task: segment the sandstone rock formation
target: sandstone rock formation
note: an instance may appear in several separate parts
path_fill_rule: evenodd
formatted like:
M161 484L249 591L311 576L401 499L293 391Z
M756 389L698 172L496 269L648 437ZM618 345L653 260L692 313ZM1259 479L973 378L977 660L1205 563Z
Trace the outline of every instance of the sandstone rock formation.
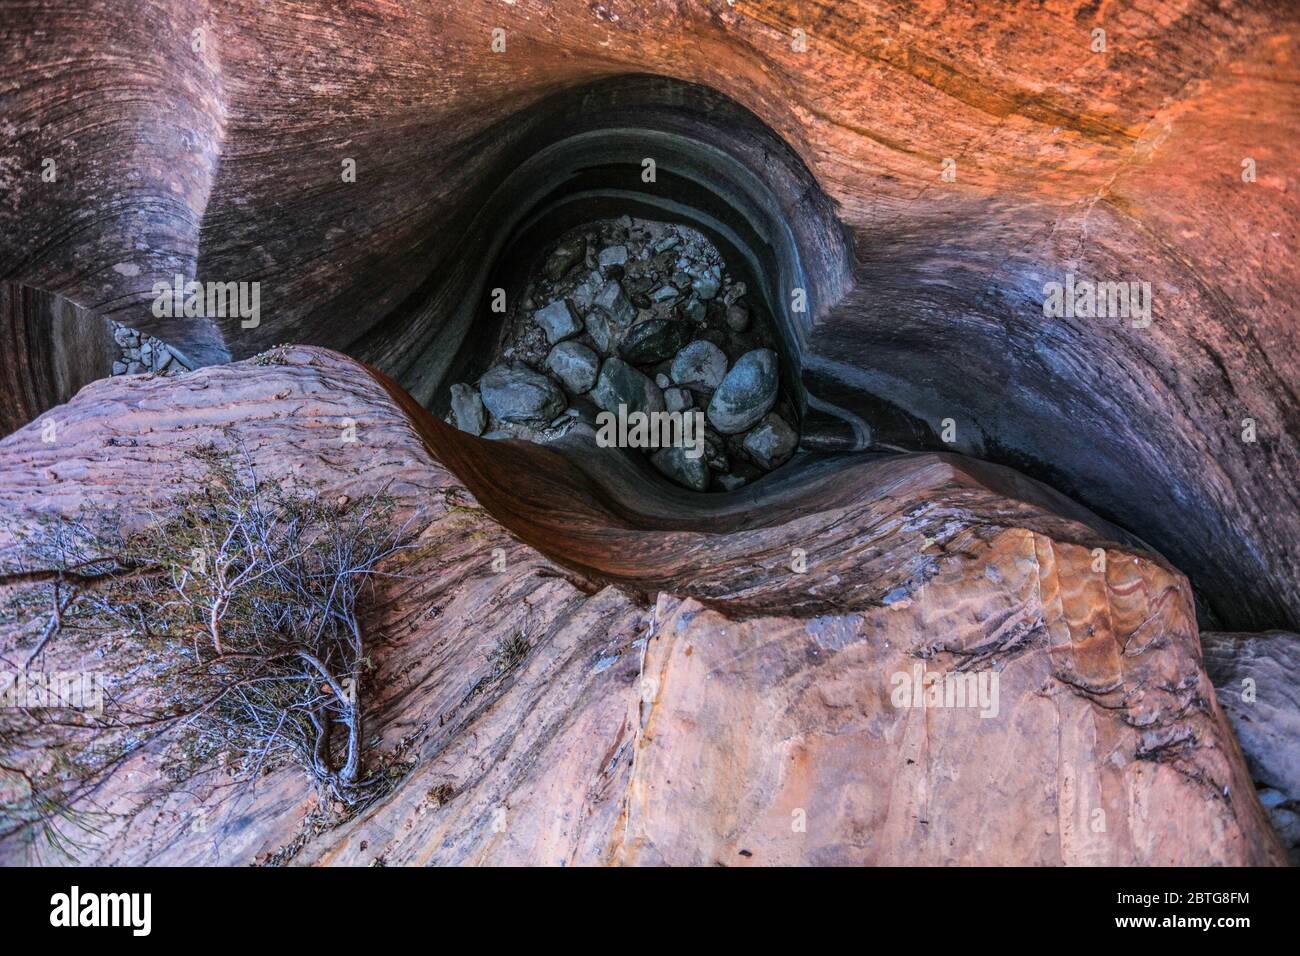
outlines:
M174 378L121 377L98 382L0 443L1 554L15 547L14 530L43 512L91 508L146 522L146 503L189 480L183 451L210 441L234 443L265 477L307 476L342 496L388 486L407 515L422 509L419 549L381 589L368 629L377 670L367 712L375 759L388 759L401 781L389 796L336 826L297 773L280 771L239 789L218 772L177 791L143 752L99 797L113 816L87 852L90 862L297 863L1276 863L1283 859L1200 661L1191 592L1180 573L1059 496L1006 470L952 456L841 456L822 460L815 473L740 491L746 501L707 515L691 492L665 487L661 501L628 511L612 478L633 465L610 450L578 460L601 463L582 473L554 448L479 439L437 421L388 380L333 352L295 348ZM927 673L976 677L967 706L936 706L899 686ZM504 670L495 649L521 636L527 645ZM40 440L48 418L58 420L58 444ZM46 666L97 665L60 659L53 645ZM22 858L13 840L0 843L6 861Z
M1261 0L1226 7L1212 2L918 7L902 0L847 0L830 5L712 0L609 11L570 1L377 4L349 13L325 3L49 0L9 11L0 27L4 153L0 170L0 275L160 337L199 365L247 356L286 340L330 346L372 361L424 402L446 391L475 342L491 265L504 247L536 247L589 196L621 195L652 210L671 200L692 224L730 229L776 304L803 287L808 311L784 315L796 375L810 397L802 433L823 447L863 444L861 421L893 420L924 449L952 418L955 450L1028 471L1143 536L1193 579L1209 624L1240 630L1300 627L1296 307L1295 182L1297 10ZM246 329L238 317L159 319L150 311L152 285L178 274L205 281L262 282L262 324ZM1043 286L1070 277L1151 284L1152 323L1043 316ZM658 160L655 187L640 179L645 156ZM505 52L493 52L493 29L504 30Z
M184 793L168 789L147 753L102 798L114 821L90 852L100 862L1172 862L1265 863L1284 859L1251 782L1294 848L1293 656L1277 633L1300 630L1300 257L1297 253L1300 9L1268 0L919 6L902 0L688 0L660 6L541 0L332 4L319 0L45 0L8 6L0 18L0 323L0 535L44 514L85 508L134 522L187 480L182 452L205 440L232 443L267 475L297 475L348 495L388 487L425 526L412 576L388 583L375 613L374 751L402 782L385 800L343 822L286 772L236 792L219 776ZM478 379L501 330L492 290L515 292L534 258L555 282L592 250L564 237L613 215L674 222L705 234L737 272L722 322L738 335L775 321L778 387L797 407L798 453L771 475L750 482L742 457L784 462L791 438L772 422L750 445L711 428L703 461L722 490L709 501L660 477L682 464L597 449L549 377L511 415L545 430L543 448L487 427L494 400L451 388ZM893 703L924 674L999 676L998 716ZM584 319L553 310L545 351L583 335L611 349L636 312L621 283L604 283ZM582 401L685 402L673 363L662 382L609 357ZM155 290L174 282L259 289L260 314L166 314ZM103 378L123 356L111 322L165 342L193 375ZM1132 290L1122 312L1095 308L1104 288ZM1274 689L1248 708L1235 694L1243 678ZM702 273L689 286L701 301L729 294ZM617 244L594 251L601 270L624 267ZM1200 664L1199 628L1224 709Z

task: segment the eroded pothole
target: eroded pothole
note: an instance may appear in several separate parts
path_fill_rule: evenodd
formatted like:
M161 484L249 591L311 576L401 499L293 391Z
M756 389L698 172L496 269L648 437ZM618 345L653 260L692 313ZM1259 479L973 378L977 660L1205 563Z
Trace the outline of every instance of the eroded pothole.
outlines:
M706 235L686 225L623 217L585 224L561 236L537 255L517 302L506 304L505 320L487 372L476 382L451 385L449 422L476 435L550 442L582 424L598 430L614 417L643 413L665 423L672 416L693 416L702 426L702 440L664 447L639 443L632 427L619 432L621 444L641 448L660 472L680 485L699 491L728 491L748 483L787 462L799 444L797 405L782 381L779 341L769 312Z

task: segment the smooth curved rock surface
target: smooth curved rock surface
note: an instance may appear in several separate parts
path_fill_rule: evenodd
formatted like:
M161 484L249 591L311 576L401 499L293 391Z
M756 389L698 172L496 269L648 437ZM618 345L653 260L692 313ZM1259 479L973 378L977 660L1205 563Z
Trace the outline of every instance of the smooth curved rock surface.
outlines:
M1190 1L1176 6L1012 3L971 7L852 0L811 8L785 0L644 6L603 18L570 0L378 4L355 16L321 0L295 4L45 0L11 7L0 26L0 84L5 100L0 196L0 275L164 338L201 365L295 340L349 350L391 373L421 401L431 401L477 323L483 277L509 232L575 170L627 169L620 187L648 205L684 195L693 219L737 228L776 301L803 282L809 310L789 317L791 372L816 400L800 431L821 447L864 445L883 402L937 435L952 419L956 440L908 446L958 451L1025 470L1143 536L1192 577L1208 623L1235 629L1300 628L1300 418L1298 187L1290 146L1300 137L1300 92L1290 76L1300 53L1300 11L1283 3ZM150 310L152 283L180 274L205 280L262 282L262 325L246 330L237 318L158 319ZM1043 316L1043 286L1069 277L1150 283L1152 324ZM643 189L638 162L658 154L664 195ZM490 52L492 28L507 30L507 53ZM1091 52L1093 28L1107 30L1108 50ZM40 178L47 159L59 170L53 183Z
M493 415L506 421L519 423L548 422L564 411L566 404L561 390L547 377L523 365L498 365L486 372L479 385L483 403Z
M70 399L83 385L111 374L115 347L110 323L55 296L13 283L0 282L0 397L0 436L11 433L43 412Z
M777 356L769 349L760 349L742 355L727 373L710 400L708 408L709 423L722 434L734 434L746 431L761 421L776 401L779 385Z
M508 863L1276 863L1284 860L1200 661L1191 592L1184 577L1101 521L1015 473L949 456L832 456L794 480L741 491L727 507L705 514L692 493L662 484L663 498L629 512L610 478L631 464L610 449L584 474L550 446L482 440L438 421L390 380L332 352L292 347L268 360L204 369L177 379L129 377L98 382L0 443L0 554L13 554L15 529L49 511L105 510L130 524L148 520L148 504L191 482L184 451L212 441L235 443L264 477L306 479L342 496L389 488L403 516L419 512L419 548L381 588L366 624L377 669L366 722L379 740L372 752L407 768L394 791L350 821L320 826L314 798L297 772L279 771L238 792L216 775L176 790L146 752L133 759L129 785L104 788L99 802L118 816L88 844L89 862ZM916 671L1000 674L996 715L896 703L896 677ZM490 647L522 633L530 648L517 668L495 678ZM40 440L48 418L59 421L57 445ZM0 840L2 858L18 861L22 848ZM198 834L190 822L201 807L211 825ZM55 644L48 666L86 664L64 658Z

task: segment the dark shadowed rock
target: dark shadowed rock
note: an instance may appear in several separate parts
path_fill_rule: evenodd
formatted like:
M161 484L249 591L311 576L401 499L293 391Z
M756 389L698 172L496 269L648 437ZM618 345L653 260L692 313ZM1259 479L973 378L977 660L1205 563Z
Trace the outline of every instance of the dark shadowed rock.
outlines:
M708 410L709 421L722 434L735 434L746 430L762 419L775 402L778 388L777 359L775 353L768 349L757 349L742 356L723 380L711 399Z
M578 236L563 242L556 246L547 261L545 269L548 278L553 282L557 281L567 274L573 266L584 259L586 252L586 243L584 237Z
M566 403L563 393L549 378L522 365L499 365L487 371L479 383L482 399L489 411L498 418L513 422L551 421L565 409Z
M651 319L633 326L626 334L620 346L620 354L627 361L637 364L648 364L670 358L690 339L691 327L682 321L660 319Z
M727 472L730 468L730 462L724 438L714 429L706 425L705 434L705 451L704 458L709 468L719 472Z
M662 393L652 380L630 365L615 356L603 362L595 387L590 392L592 399L604 410L616 413L620 405L626 406L629 412L634 411L652 412L664 410L664 402Z
M651 456L651 461L658 470L671 480L678 484L696 491L706 491L709 484L709 471L703 457L691 458L686 455L686 450L680 447L671 447L659 450Z
M1227 715L1235 731L1260 798L1294 863L1300 866L1300 635L1283 630L1257 633L1202 632L1201 641L1205 668L1215 687L1217 700Z
M748 307L742 303L734 303L727 306L725 314L725 320L728 326L735 332L744 332L750 325L750 313Z

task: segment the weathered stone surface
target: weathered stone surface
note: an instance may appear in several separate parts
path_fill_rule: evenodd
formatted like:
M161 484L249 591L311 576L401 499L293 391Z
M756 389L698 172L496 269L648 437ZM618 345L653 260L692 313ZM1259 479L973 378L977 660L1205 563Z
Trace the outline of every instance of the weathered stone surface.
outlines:
M670 447L661 449L650 456L651 460L657 470L671 480L684 487L697 491L707 491L710 479L708 467L703 457L693 458L687 456L685 449L680 447Z
M743 447L746 453L764 470L770 470L784 463L794 452L798 443L798 435L783 418L774 414L767 414L761 423L751 430L744 438Z
M716 297L720 287L718 276L711 274L706 274L693 280L692 287L696 295L702 300L708 301Z
M594 385L600 365L600 357L589 348L577 342L564 342L555 346L548 355L546 364L573 394L581 394L587 392Z
M796 619L773 617L737 622L687 599L660 597L641 677L656 692L642 712L643 739L629 784L628 821L615 859L624 864L731 865L952 865L1008 858L1045 865L1105 865L1123 860L1211 862L1236 842L1219 836L1221 774L1237 761L1235 743L1222 731L1194 760L1218 767L1212 779L1190 784L1183 756L1166 753L1168 727L1153 733L1125 723L1152 716L1158 726L1193 705L1192 724L1208 732L1224 719L1211 702L1192 703L1211 692L1193 660L1189 616L1158 617L1161 634L1181 633L1179 653L1163 654L1145 641L1138 657L1121 652L1125 634L1142 634L1148 622L1127 613L1094 645L1083 629L1105 616L1088 592L1114 594L1120 579L1076 589L1089 552L1012 532L992 543L983 567L1007 578L973 606L967 572L941 571L919 593L877 609ZM917 675L999 675L996 706L921 706L897 692ZM1061 576L1063 606L1053 612L1039 601L1039 558ZM1169 852L1172 829L1204 827L1210 845ZM1053 781L1047 802L1032 799L1029 779L1046 772ZM1019 722L1057 728L1059 735L1009 732ZM1165 678L1191 681L1190 689L1153 692ZM1254 793L1232 790L1234 805L1254 803ZM1119 689L1145 686L1141 705ZM1057 632L1073 652L1063 657L1051 634ZM1104 835L1088 825L1102 814L1107 823ZM967 842L972 829L980 833L978 849ZM975 610L978 624L962 620L967 609ZM1239 772L1227 786L1243 787Z
M625 327L631 323L636 314L620 283L615 280L607 283L597 295L594 302L594 306L604 311L606 315L616 326Z
M584 259L586 251L586 243L582 237L575 237L565 242L557 245L548 259L545 268L546 273L552 281L557 281L565 275L578 263Z
M47 410L70 399L83 385L109 374L125 374L127 364L115 362L121 345L115 341L110 323L55 296L13 283L0 282L0 396L0 436L10 433Z
M682 388L666 388L663 392L666 411L672 412L684 411L693 407L695 401L689 390Z
M599 264L603 268L615 265L624 265L627 261L627 250L625 246L620 245L607 247L601 250L598 257Z
M316 0L282 8L238 0L203 7L209 43L193 51L194 4L180 1L22 4L0 22L6 100L7 161L0 171L0 278L15 279L175 343L199 364L252 355L285 340L349 349L391 372L427 403L467 317L452 305L478 302L473 280L508 220L480 213L520 160L567 140L642 123L657 137L670 130L766 179L803 256L811 306L798 330L805 387L839 409L868 420L881 395L932 426L961 408L961 448L1033 470L1131 527L1189 572L1212 611L1232 628L1300 627L1300 512L1286 476L1300 471L1295 399L1300 390L1300 263L1293 224L1300 210L1294 167L1279 159L1300 136L1300 93L1288 77L1300 54L1300 13L1293 4L1191 0L1169 15L1137 6L1121 14L1126 42L1093 55L1085 28L1101 19L1091 3L922 6L902 0L842 0L814 17L782 0L630 10L594 20L587 4L522 0L505 11L487 2L374 4L361 19L340 18ZM1156 295L1153 325L1046 318L1041 287L1072 273L1083 279L1149 281ZM262 325L243 330L238 320L154 317L152 281L198 274L210 279L263 281ZM504 25L527 67L502 80L502 61L481 38L490 25ZM827 442L859 443L850 419L811 415L800 426ZM69 61L84 66L75 98L66 94ZM1255 419L1262 441L1241 442L1242 419ZM1151 485L1153 473L1187 493L1172 498ZM795 27L807 28L807 51L790 48ZM43 159L56 160L59 180L41 180ZM954 180L939 178L947 157L958 159ZM835 235L847 236L854 254L834 253ZM1245 158L1258 163L1255 182L1242 181ZM356 161L355 182L340 176L344 159ZM713 165L716 189L737 181ZM518 192L502 200L522 217Z
M584 327L601 353L608 355L612 353L617 345L620 333L618 327L613 324L608 315L603 309L593 308L584 316Z
M583 328L583 324L573 315L566 301L558 300L550 303L536 312L534 318L544 331L548 342L553 345L563 340L579 334Z
M1192 577L1211 612L1233 628L1300 627L1300 514L1290 476L1300 472L1295 396L1300 385L1296 177L1283 158L1300 133L1293 65L1300 56L1295 8L1250 0L1230 8L1193 0L1167 16L1136 9L1122 15L1131 43L1104 56L1085 53L1090 4L927 5L856 0L819 7L807 52L792 51L788 34L807 14L781 2L619 10L619 19L593 19L588 5L524 0L510 8L511 49L530 49L529 67L508 77L483 40L488 8L478 0L447 9L424 2L367 6L361 46L356 25L313 2L275 9L247 0L204 6L210 42L192 55L193 4L107 2L20 6L0 24L3 80L8 162L0 163L0 273L178 342L202 363L253 354L279 341L316 341L368 356L428 401L468 319L448 303L477 303L474 281L504 220L479 215L495 189L527 154L636 116L764 173L804 258L811 309L795 328L805 388L845 413L869 420L881 395L931 426L960 413L958 448L1034 471L1139 532ZM264 281L262 326L244 331L237 319L162 319L151 314L151 282L200 271L208 278ZM1150 281L1156 296L1153 325L1044 317L1042 285L1067 276ZM15 471L26 492L57 495L69 472L93 480L105 445L89 444L88 459L32 458L61 479ZM1082 834L1083 796L1007 759L1057 805L1061 844ZM247 421L256 406L228 409L204 390L228 379L203 376L190 385L121 395L198 399L207 417ZM1198 823L1230 843L1251 821L1225 822L1191 799L1199 820L1170 822L1166 845L1180 850ZM802 423L831 448L860 444L870 431L823 412ZM148 493L171 460L139 458L121 477ZM1152 779L1127 790L1158 821L1178 815L1165 793L1148 806ZM1038 755L1074 786L1081 731L1060 755ZM1046 572L1048 631L1061 640L1058 580ZM121 403L121 422L160 422L166 411ZM1103 626L1093 639L1070 633L1084 654L1122 638ZM275 401L255 395L302 427L303 405ZM381 823L395 834L408 821L396 800ZM38 175L45 157L56 159L62 179L46 184ZM1240 178L1246 149L1260 166L1254 183ZM65 96L69 62L80 64L77 96ZM356 161L361 175L346 183L334 159ZM636 564L668 547L650 534ZM938 175L960 143L955 181ZM1244 418L1255 421L1261 441L1241 441ZM609 536L610 522L595 524L590 548ZM254 416L260 435L291 433ZM841 226L854 254L834 252ZM1203 853L1235 857L1218 841ZM343 856L365 862L358 840ZM1000 852L1027 850L1013 836ZM1177 641L1161 655L1191 653ZM1091 580L1075 565L1073 587ZM159 386L140 378L118 388Z
M684 348L675 357L671 367L671 379L677 384L711 391L718 387L726 376L728 364L726 356L719 347L706 340L697 340Z
M725 320L729 328L737 332L744 332L750 324L750 316L749 309L742 303L735 303L727 306L725 314Z
M178 791L143 752L98 796L111 817L81 852L86 863L249 863L292 844L291 862L308 864L889 863L1261 864L1283 860L1200 662L1191 596L1185 580L1162 561L1050 509L1064 500L1007 472L947 455L837 461L795 483L768 482L727 511L702 511L691 492L640 502L637 528L600 469L585 474L549 448L518 442L481 442L436 420L391 383L382 385L349 359L322 350L284 349L275 364L214 367L178 378L121 378L95 383L52 412L62 424L60 446L43 443L40 419L0 443L0 554L11 554L14 530L43 512L105 511L130 524L150 520L146 506L193 480L183 454L212 441L236 441L264 477L319 482L330 495L390 489L403 515L418 515L420 549L382 586L366 625L376 671L366 714L376 754L403 754L409 767L393 792L352 819L309 829L308 814L323 812L298 771L275 771L239 795L217 774ZM1000 675L996 717L974 708L918 708L894 703L895 675L928 672ZM490 647L522 632L529 648L520 665L496 677ZM793 546L806 549L807 573L789 573ZM357 421L359 442L340 443L343 420ZM22 848L0 840L0 860L20 860ZM189 823L201 807L212 825L200 834ZM82 666L53 647L48 665ZM1093 547L1106 548L1105 573L1094 572ZM526 541L566 556L558 565ZM0 649L9 654L16 635L3 630ZM805 811L807 828L791 828L794 811ZM651 609L635 596L660 591ZM504 805L510 826L494 826Z
M655 412L664 410L663 394L655 383L638 370L616 357L611 357L602 364L596 384L589 395L603 410L618 414L620 404L626 406L628 412Z
M451 404L454 423L460 429L474 435L481 435L487 424L487 413L482 399L478 391L461 382L451 387Z
M708 408L709 423L723 434L733 434L747 430L761 420L775 403L779 384L776 354L767 349L758 349L741 356L725 377L712 396Z
M562 412L566 405L562 392L549 378L522 365L500 365L489 370L480 381L480 392L487 409L498 418L513 422L549 421Z
M430 354L445 354L461 320L446 304L477 302L470 279L488 256L504 220L475 218L520 159L568 138L637 123L680 132L768 177L804 255L812 300L801 348L807 389L865 419L880 392L934 427L955 408L965 409L961 442L984 436L989 455L1053 477L1170 554L1232 628L1300 627L1300 520L1290 476L1300 470L1293 420L1300 376L1295 318L1300 272L1294 229L1300 192L1283 157L1300 130L1291 66L1300 56L1295 5L1246 0L1230 8L1193 0L1169 14L1138 6L1121 13L1126 42L1105 53L1088 52L1088 27L1109 17L1082 3L923 7L900 0L844 0L814 18L779 0L732 5L684 4L669 17L650 7L592 21L588 7L521 0L505 24L525 69L504 70L481 36L500 4L382 4L367 11L364 52L340 61L360 26L317 0L280 9L245 0L204 7L210 42L192 52L193 5L176 1L49 2L11 10L0 25L0 48L23 52L3 65L10 161L0 173L0 258L3 274L175 343L201 364L305 340L367 355L428 402L440 380ZM1040 287L1071 272L1082 278L1151 281L1157 304L1152 326L1045 318ZM152 316L151 282L200 272L208 279L264 280L262 325L240 330L239 321ZM815 214L820 194L857 251L842 271L818 265L830 237ZM86 65L76 98L50 95L69 79L68 61ZM811 418L801 426L854 442L852 429ZM1265 442L1240 442L1242 419L1254 418ZM1147 479L1154 473L1188 494L1164 497ZM59 182L40 180L44 156L57 161ZM1242 182L1244 152L1258 164L1256 182ZM399 305L414 297L426 307L414 322ZM795 27L808 30L805 53L789 48ZM940 179L942 160L955 156L956 180ZM356 160L355 183L341 177L342 160ZM818 190L796 176L804 164Z
M593 307L596 297L604 287L604 282L599 273L594 271L589 273L584 280L576 285L571 297L574 304L584 316L584 321L587 317L586 313Z

